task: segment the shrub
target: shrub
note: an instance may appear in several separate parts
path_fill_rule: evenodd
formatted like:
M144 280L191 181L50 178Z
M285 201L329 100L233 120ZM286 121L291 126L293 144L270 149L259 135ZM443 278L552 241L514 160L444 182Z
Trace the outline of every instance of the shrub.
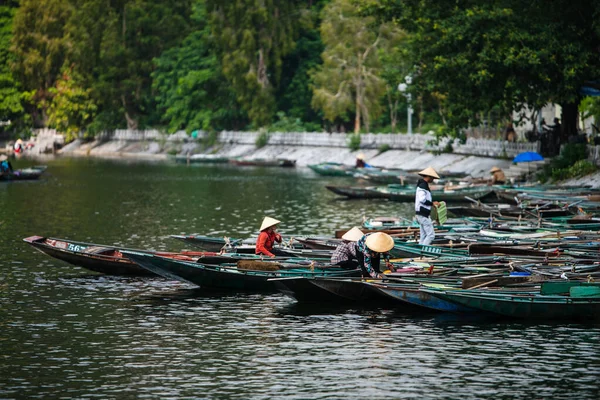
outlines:
M595 165L587 161L587 149L585 144L567 144L562 149L561 154L544 167L542 171L538 174L538 178L543 184L549 180L558 181L578 177L592 173L598 169Z
M390 145L388 144L383 144L378 147L378 154L381 154L386 152L391 149Z
M261 130L255 141L256 148L259 149L267 145L269 140L269 135L267 131L263 130Z
M349 139L348 142L348 147L353 151L355 151L359 150L361 142L361 138L360 134L352 134Z

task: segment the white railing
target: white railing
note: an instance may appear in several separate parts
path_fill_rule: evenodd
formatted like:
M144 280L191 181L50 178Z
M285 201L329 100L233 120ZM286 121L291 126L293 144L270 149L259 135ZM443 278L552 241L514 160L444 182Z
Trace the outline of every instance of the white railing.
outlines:
M378 134L369 133L361 135L361 142L360 147L366 149L376 149L386 145L395 150L432 151L445 149L450 139L442 138L438 144L434 144L435 136L428 134ZM452 141L452 152L458 154L494 157L513 157L520 153L527 151L540 152L540 142L528 143L521 142L515 143L502 140L493 140L469 138L463 145L457 139ZM274 132L269 134L268 144L282 146L297 146L336 147L347 148L353 134L317 132ZM158 130L135 130L120 129L111 132L107 131L96 135L96 139L102 141L112 140L119 141L148 141L181 142L194 140L184 131L179 131L173 134L168 134ZM221 131L217 136L217 140L222 143L245 145L255 145L260 132ZM54 135L64 141L62 135L58 135L55 130L49 129L35 131L39 138L40 135L50 138ZM595 150L590 150L590 158L600 161L598 146ZM197 139L205 138L206 133L198 130Z

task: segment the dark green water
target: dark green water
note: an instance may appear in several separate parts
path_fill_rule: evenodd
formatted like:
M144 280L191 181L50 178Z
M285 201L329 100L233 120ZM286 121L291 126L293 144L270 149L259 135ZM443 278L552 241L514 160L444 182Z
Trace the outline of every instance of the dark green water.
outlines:
M20 241L30 235L62 237L98 243L176 251L184 247L167 236L171 234L194 233L243 237L255 232L265 214L282 220L281 232L331 234L334 229L360 224L363 216L390 215L410 216L412 206L378 201L336 201L324 184L353 182L338 178L323 179L306 170L212 167L188 167L163 163L132 163L77 159L50 160L46 176L37 182L0 183L0 398L108 398L311 399L480 398L509 399L597 399L600 394L600 326L591 324L556 324L470 319L441 314L406 314L391 307L370 308L318 306L302 307L282 295L210 295L185 284L154 278L137 279L100 276L49 258Z

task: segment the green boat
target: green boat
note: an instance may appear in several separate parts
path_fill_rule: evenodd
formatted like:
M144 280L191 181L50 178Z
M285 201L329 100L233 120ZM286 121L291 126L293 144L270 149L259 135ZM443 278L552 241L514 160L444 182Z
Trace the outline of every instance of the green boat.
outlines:
M600 319L600 293L594 285L591 290L583 290L579 288L586 287L579 285L569 288L569 295L561 295L488 293L482 290L478 293L455 290L443 290L430 288L421 290L443 299L468 307L509 317L531 319L545 319L556 320L563 319L596 320Z
M211 265L194 262L181 261L137 252L124 251L123 255L135 262L141 267L166 278L192 283L203 288L259 292L273 292L277 290L275 284L268 279L288 277L313 277L317 276L334 277L343 277L360 276L360 270L346 270L335 267L311 267L311 261L306 259L286 260L282 269L272 270L251 270L238 268L236 264L229 264Z
M318 174L325 176L351 176L356 172L356 168L346 165L339 163L328 162L324 163L308 165L308 167Z
M394 258L421 257L433 257L456 258L469 258L469 251L428 245L422 245L415 243L410 243L395 241L394 248L390 251L390 255Z
M370 187L326 186L327 189L337 194L354 199L382 198L400 202L414 202L416 188L413 186L406 186L394 184L382 187ZM487 186L483 187L482 186L465 188L448 190L431 190L432 197L435 201L456 202L464 202L469 201L465 198L476 199L480 199L493 193L493 189Z

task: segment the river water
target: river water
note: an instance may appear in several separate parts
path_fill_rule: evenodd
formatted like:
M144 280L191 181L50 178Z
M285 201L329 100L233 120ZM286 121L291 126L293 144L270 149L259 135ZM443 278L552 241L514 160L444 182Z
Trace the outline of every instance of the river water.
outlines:
M239 399L407 399L598 399L600 395L600 324L534 323L506 320L486 320L431 313L415 314L385 306L365 308L354 306L302 306L279 294L210 294L189 285L156 278L128 278L103 276L49 258L21 241L31 235L61 237L88 242L161 250L179 250L186 246L167 237L171 234L192 233L244 237L256 232L265 214L282 220L280 232L294 234L331 234L334 229L360 224L364 216L391 215L411 217L411 205L374 201L339 201L323 187L327 184L351 184L353 180L319 177L309 170L201 166L63 158L49 161L47 173L37 182L0 183L0 399L60 398ZM15 167L24 167L28 161L19 161Z

